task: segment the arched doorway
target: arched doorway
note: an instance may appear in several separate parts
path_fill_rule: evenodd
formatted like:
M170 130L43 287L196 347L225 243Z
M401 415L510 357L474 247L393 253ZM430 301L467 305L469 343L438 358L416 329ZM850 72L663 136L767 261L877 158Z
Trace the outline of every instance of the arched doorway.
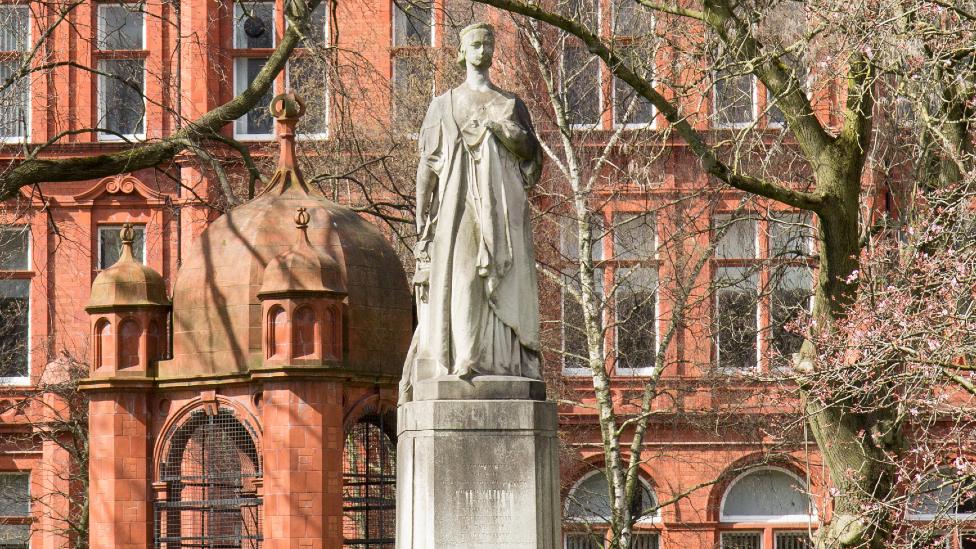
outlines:
M347 433L343 453L343 546L361 549L391 549L395 546L396 458L396 444L393 432L393 421L381 415L368 415L357 421Z

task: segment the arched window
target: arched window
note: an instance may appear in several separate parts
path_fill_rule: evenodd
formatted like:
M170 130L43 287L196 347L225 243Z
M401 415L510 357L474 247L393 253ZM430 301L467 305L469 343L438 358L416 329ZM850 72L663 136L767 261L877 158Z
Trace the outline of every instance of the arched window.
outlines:
M139 342L141 333L141 329L137 321L130 319L126 319L120 324L119 331L119 360L118 368L123 369L133 367L138 367L140 363L139 356Z
M110 367L115 367L115 349L111 322L104 318L99 320L96 324L95 335L95 367L98 368L105 366Z
M276 306L269 311L268 320L268 334L267 349L268 357L284 357L286 352L286 347L288 338L286 321L287 317L285 311L280 307Z
M215 415L208 414L203 409L195 411L172 435L164 448L164 460L160 465L160 480L166 484L166 499L155 503L155 542L158 549L175 549L209 547L244 549L260 549L263 540L260 516L261 500L256 496L255 479L261 478L261 466L254 434L230 409L220 408Z
M566 520L572 525L565 535L565 549L597 549L604 546L607 524L611 515L610 494L607 478L602 471L596 471L584 477L572 488L567 497L565 505ZM630 510L638 527L632 545L632 549L657 549L659 545L659 533L652 531L641 531L640 526L660 521L660 514L657 508L657 500L653 492L642 479L638 491L632 501Z
M343 453L343 537L345 546L374 549L395 547L395 480L396 444L392 435L393 425L391 421L385 421L384 416L373 415L365 417L355 424L346 437Z
M805 489L806 483L785 470L774 468L757 468L744 473L732 482L725 493L721 503L720 520L725 528L736 524L739 528L734 531L721 531L721 548L728 549L813 549L809 534L809 526L816 521L816 512Z
M976 517L976 479L969 477L959 477L955 469L941 469L927 472L910 492L907 519L915 521L951 521L971 523ZM929 538L925 544L920 540L915 544L919 547L976 549L976 532L969 530L962 531L958 528L947 530L942 529L918 528L916 533L923 538Z
M293 342L293 353L295 358L312 358L315 354L316 324L316 317L314 311L308 307L302 307L295 312L293 324L294 341Z

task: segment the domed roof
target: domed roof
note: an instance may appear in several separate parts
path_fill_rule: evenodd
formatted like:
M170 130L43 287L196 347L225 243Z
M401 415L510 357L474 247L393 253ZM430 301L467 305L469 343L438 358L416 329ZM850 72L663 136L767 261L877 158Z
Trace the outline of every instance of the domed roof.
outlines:
M345 294L345 288L342 282L339 266L335 259L323 250L317 250L312 247L307 234L309 215L305 209L300 207L296 216L298 239L291 248L275 257L265 269L261 288L258 293L259 298L278 296Z
M132 224L126 223L121 232L122 248L119 260L115 264L99 273L92 285L90 299L86 307L87 312L98 312L120 307L164 307L170 304L167 298L165 284L161 275L151 268L135 260L132 251L134 235Z
M296 229L292 221L296 209L304 208L308 215L307 243L327 272L335 262L335 275L319 273L324 286L344 290L343 345L342 369L369 375L399 376L412 333L412 301L403 269L393 248L376 227L351 210L328 200L320 191L307 185L295 163L294 126L303 109L296 97L278 96L272 103L272 112L278 120L278 131L281 148L279 166L265 192L215 220L195 241L178 272L173 291L173 359L159 363L159 377L176 378L241 373L262 365L262 308L259 296L270 263L279 256L279 266L269 271L269 285L282 269L312 261L307 250L288 256L294 247Z

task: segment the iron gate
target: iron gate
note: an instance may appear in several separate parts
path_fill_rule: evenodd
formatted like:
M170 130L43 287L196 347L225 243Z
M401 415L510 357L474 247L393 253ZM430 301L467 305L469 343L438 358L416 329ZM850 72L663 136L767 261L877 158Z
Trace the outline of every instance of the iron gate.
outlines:
M262 543L261 502L256 493L255 480L261 476L260 463L254 437L246 425L237 418L231 410L222 408L212 415L200 410L193 412L190 417L172 436L161 467L161 481L167 485L165 498L155 503L155 545L157 549L259 549Z
M344 507L343 528L344 546L359 549L389 549L395 546L395 503L396 475L395 471L396 447L391 431L393 424L384 420L383 416L366 416L358 422L347 435L343 453L343 499Z

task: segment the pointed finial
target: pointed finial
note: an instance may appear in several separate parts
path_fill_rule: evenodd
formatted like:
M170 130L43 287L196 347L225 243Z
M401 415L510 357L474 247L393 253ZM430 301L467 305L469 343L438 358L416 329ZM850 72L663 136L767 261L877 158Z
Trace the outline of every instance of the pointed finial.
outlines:
M279 169L296 170L295 138L295 130L298 119L305 113L305 103L293 90L273 97L269 107L270 114L277 120L280 146Z
M132 223L125 223L120 231L121 249L120 257L117 262L130 261L134 261L133 246L135 235Z

